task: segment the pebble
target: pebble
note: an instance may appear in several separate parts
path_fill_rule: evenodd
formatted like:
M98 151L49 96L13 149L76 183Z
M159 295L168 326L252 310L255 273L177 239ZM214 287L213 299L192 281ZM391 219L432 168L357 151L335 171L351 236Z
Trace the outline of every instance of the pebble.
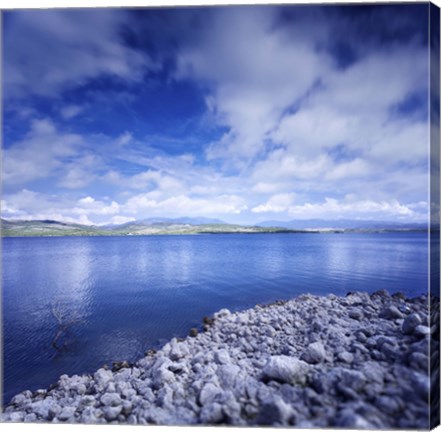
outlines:
M385 308L379 313L379 317L382 318L390 320L403 318L403 315L396 306L392 305Z
M295 383L303 384L306 382L307 374L309 370L309 365L305 362L296 358L285 356L271 356L269 359L263 370L263 376L267 379L294 384Z
M371 295L353 292L344 297L303 295L287 302L281 301L234 313L225 308L204 321L204 333L193 329L190 336L182 340L173 339L159 350L150 350L134 364L123 361L113 362L112 370L101 368L91 375L62 376L50 389L35 392L25 391L13 397L0 416L2 422L61 422L94 424L105 423L179 425L291 426L312 428L393 429L429 429L427 417L430 385L428 370L429 342L433 352L439 351L439 322L435 319L431 329L424 324L428 322L428 297L410 299L380 291Z
M306 352L303 354L301 358L307 362L307 363L314 364L320 363L324 361L326 357L326 352L324 347L322 343L320 342L314 342L308 346Z
M412 313L405 319L402 325L402 330L403 334L412 334L416 327L418 327L422 322L422 321L418 313Z

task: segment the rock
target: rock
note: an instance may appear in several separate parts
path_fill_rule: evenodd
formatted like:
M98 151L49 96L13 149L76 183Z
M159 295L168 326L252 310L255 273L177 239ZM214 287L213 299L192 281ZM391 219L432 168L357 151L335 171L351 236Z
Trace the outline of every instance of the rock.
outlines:
M389 306L388 306L380 311L379 316L379 317L384 319L391 320L403 318L403 314L399 311L397 307L393 305Z
M214 314L214 316L213 316L215 320L220 318L230 316L231 314L231 313L228 309L224 308Z
M72 406L67 406L63 407L57 416L57 419L61 421L66 421L71 422L76 410L76 408Z
M412 390L423 400L427 402L429 397L430 387L430 380L428 375L417 372L413 372L411 375L411 379L410 382Z
M215 315L217 319L203 324L210 326L195 338L173 339L155 352L131 365L127 362L114 362L112 371L102 368L91 375L63 375L55 385L35 392L24 392L14 397L0 416L1 421L36 421L175 425L218 424L241 426L267 425L323 428L331 426L339 427L387 429L421 429L428 427L427 419L430 385L428 370L430 341L434 360L439 349L438 333L430 339L427 298L406 299L380 292L369 297L362 293L352 293L345 297L304 295L293 301L280 302L237 313L224 310ZM439 374L433 374L432 379L439 381Z
M116 372L120 370L121 369L125 368L129 368L130 366L130 364L126 361L116 361L118 362L113 362L112 367L112 372Z
M299 359L285 356L271 356L262 371L264 379L274 380L294 384L302 384L306 383L307 377L310 367L307 363Z
M179 343L175 342L172 346L170 353L170 356L171 360L175 361L184 358L189 355L189 350L186 343Z
M279 397L270 402L266 403L261 406L257 420L258 425L268 426L275 425L287 425L289 418L294 414L291 406L286 403Z
M402 333L407 335L413 333L416 327L423 323L420 317L417 313L412 313L405 319L402 325Z
M337 358L341 361L349 364L353 362L354 358L353 354L349 352L345 351L338 354Z
M191 328L189 332L189 336L192 337L196 337L198 334L198 330L195 328Z
M348 312L348 316L353 319L359 321L363 319L364 315L361 311L362 310L356 309L352 309Z
M203 386L199 395L199 403L203 406L209 403L213 402L213 401L216 397L218 394L222 393L222 389L221 389L211 382L209 382Z
M223 349L216 351L214 355L214 360L215 358L216 363L221 364L227 364L231 362L231 360L230 355L229 355L227 350Z
M376 291L370 295L371 299L379 299L383 300L391 298L390 297L390 295L388 291L384 289Z
M222 422L224 418L222 407L219 403L214 402L210 404L205 405L201 410L200 415L200 419L203 424L217 424Z
M37 417L35 413L30 413L25 415L23 421L26 422L35 422L37 419Z
M414 334L417 336L423 337L428 336L431 334L431 328L427 326L421 325L417 325L414 330Z
M387 359L391 360L395 360L400 354L399 350L398 350L397 346L389 343L384 343L381 347L381 352L385 355Z
M105 393L105 394L101 396L100 400L103 405L106 406L116 406L121 404L122 402L121 397L116 393Z
M345 410L337 416L333 425L337 427L347 428L354 429L374 429L371 423L370 423L363 417L349 410Z
M413 352L409 355L408 360L409 364L412 368L417 369L427 370L429 366L428 359L427 355L424 354L420 352Z
M119 415L122 411L123 407L122 406L118 406L110 407L112 406L107 406L103 408L103 411L105 419L109 421L112 421L118 418Z
M5 420L7 421L14 422L20 422L24 420L24 416L23 412L10 412L12 413L7 413L6 416Z
M378 409L383 412L389 415L395 415L402 410L403 403L400 399L396 397L384 396L377 396L374 402Z
M100 390L104 389L109 382L113 380L113 375L111 371L103 368L100 368L94 375L94 379L96 387Z
M32 393L28 390L18 394L12 398L11 403L12 404L17 406L21 406L24 405L29 402L32 395Z
M302 356L301 359L307 362L307 363L314 364L320 363L324 361L326 357L326 352L324 347L322 343L320 342L314 342L308 346L305 352Z
M217 370L217 376L219 377L219 381L222 387L226 389L231 388L235 385L236 378L240 375L241 370L238 366L231 364L225 364L220 366Z

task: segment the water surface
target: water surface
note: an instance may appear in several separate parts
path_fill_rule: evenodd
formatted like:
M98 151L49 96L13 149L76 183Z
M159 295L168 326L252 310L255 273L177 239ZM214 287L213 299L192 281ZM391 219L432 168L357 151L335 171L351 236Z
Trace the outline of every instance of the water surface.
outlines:
M400 291L412 296L427 292L428 249L426 233L390 233L386 234L279 234L116 237L4 238L2 258L4 353L4 402L22 390L43 388L56 381L61 374L92 372L105 363L122 359L135 360L151 347L159 345L174 336L185 336L191 327L200 325L202 317L213 313L223 307L236 310L280 299L287 299L305 292L322 295L330 293L343 294L355 290L373 291L385 288L391 292ZM64 323L72 322L57 342L59 350L51 346L59 327L53 309L60 315Z

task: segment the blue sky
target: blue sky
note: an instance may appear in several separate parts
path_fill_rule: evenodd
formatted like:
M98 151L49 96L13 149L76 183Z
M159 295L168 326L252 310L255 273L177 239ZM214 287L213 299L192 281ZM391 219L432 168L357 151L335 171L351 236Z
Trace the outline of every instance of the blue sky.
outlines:
M254 6L139 9L18 10L4 12L3 104L4 108L2 217L25 219L53 219L91 224L119 223L152 217L201 216L219 218L228 222L251 223L268 220L360 218L364 219L418 221L428 220L428 4L403 4L399 5L289 6Z

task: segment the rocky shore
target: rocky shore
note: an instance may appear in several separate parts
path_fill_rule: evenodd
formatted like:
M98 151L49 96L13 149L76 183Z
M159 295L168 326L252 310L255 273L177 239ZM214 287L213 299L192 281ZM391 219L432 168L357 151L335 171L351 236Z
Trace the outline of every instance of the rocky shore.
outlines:
M91 375L61 376L58 382L46 390L26 391L15 396L2 414L2 421L22 422L117 423L176 425L209 424L289 426L307 428L314 427L427 429L429 425L429 342L432 352L439 353L439 325L429 326L428 297L408 298L401 294L390 295L385 290L371 294L356 292L343 297L303 295L292 300L232 313L225 309L204 320L203 330L192 329L191 334L183 340L173 339L156 352L152 351L134 364L115 362L112 368L102 368ZM439 323L439 312L432 322Z

